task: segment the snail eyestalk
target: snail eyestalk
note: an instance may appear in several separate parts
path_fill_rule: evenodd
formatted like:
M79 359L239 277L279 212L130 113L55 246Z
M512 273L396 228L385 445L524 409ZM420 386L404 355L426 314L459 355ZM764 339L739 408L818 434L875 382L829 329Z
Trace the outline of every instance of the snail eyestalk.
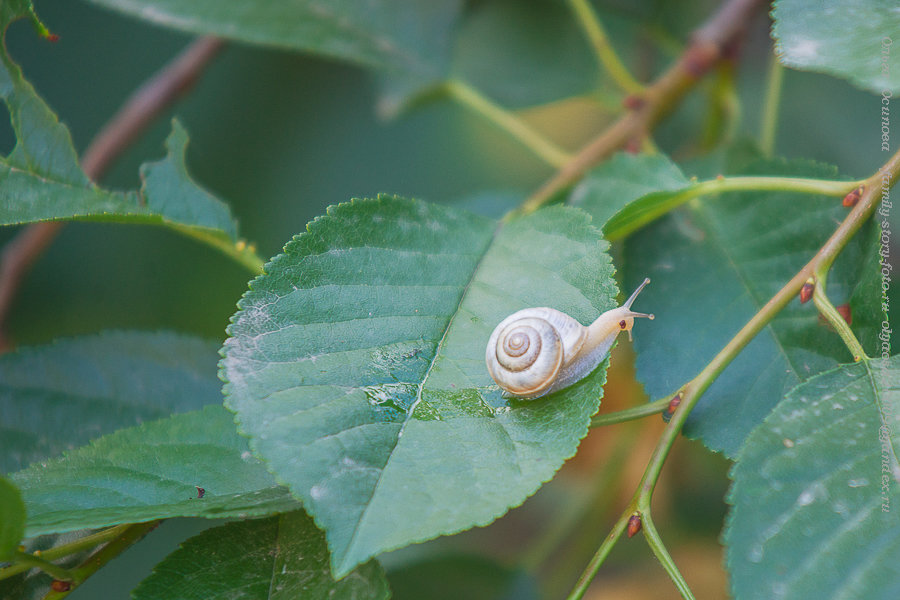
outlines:
M651 280L649 278L645 278L641 284L637 288L626 301L623 305L624 308L630 309L633 303L637 297L647 284L649 284ZM648 316L646 315L640 315L643 316Z
M647 318L650 320L655 320L655 315L651 313L640 313L631 310L631 307L637 297L646 285L650 283L650 279L646 277L643 281L620 308L622 312L621 316L622 318L619 323L619 328L628 332L629 341L634 341L631 332L635 318Z

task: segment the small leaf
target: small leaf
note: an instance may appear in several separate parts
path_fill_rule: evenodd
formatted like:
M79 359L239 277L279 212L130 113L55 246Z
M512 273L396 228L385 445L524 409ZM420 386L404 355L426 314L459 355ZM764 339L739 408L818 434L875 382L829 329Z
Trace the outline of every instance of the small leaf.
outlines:
M452 28L462 5L459 0L382 0L375 2L364 0L293 0L289 2L271 2L267 0L195 0L191 2L176 0L92 0L97 4L163 25L195 33L210 34L253 44L260 44L321 54L372 66L392 69L428 79L443 70Z
M880 94L884 91L900 92L900 69L896 68L892 55L892 40L900 31L900 13L894 0L776 0L773 12L774 23L772 33L776 41L776 52L784 65L798 69L824 72L848 79L860 87Z
M227 406L236 412L241 430L251 437L253 448L302 501L327 536L337 577L377 553L489 522L536 491L574 452L598 406L606 364L573 387L537 401L519 401L503 397L486 370L484 355L490 332L506 315L529 306L554 306L585 324L613 305L616 291L606 244L581 210L556 206L504 224L448 208L413 201L384 197L334 206L285 247L242 298L225 342L221 367Z
M68 130L24 78L20 69L7 55L4 44L0 44L0 97L6 105L17 143L8 157L0 157L0 225L16 225L52 220L74 219L159 224L165 224L190 236L199 238L221 249L232 246L238 241L236 224L227 206L197 185L189 176L184 162L187 136L181 125L174 121L172 132L166 142L168 154L164 160L143 165L144 185L140 191L123 193L103 190L91 183L82 171ZM24 16L36 19L30 11L30 3L16 2L11 5L4 3L0 16L0 29L4 34L10 22ZM243 250L231 253L244 254Z
M45 38L51 35L45 26L38 17L34 10L31 0L6 0L0 4L0 24L3 30L10 23L15 20L21 18L26 18L31 21L32 26Z
M592 215L595 224L603 227L606 238L619 238L624 230L631 231L664 213L675 193L688 187L690 183L677 165L664 155L660 154L655 155L618 153L593 170L572 191L569 203L583 208Z
M5 160L0 160L0 199L0 215L5 215L18 200L13 196L24 193L18 183L30 177L50 180L63 181L75 188L89 188L89 181L80 168L68 129L58 121L57 117L39 97L32 86L23 78L21 70L9 57L4 44L0 44L0 97L7 106L16 140L15 148ZM0 30L5 38L6 29L12 21L24 17L36 20L30 2L19 1L3 2L0 12Z
M181 547L154 568L153 574L142 582L132 593L133 600L169 600L176 596L180 600L206 600L212 598L227 598L235 600L284 600L304 598L328 598L336 600L385 600L391 596L383 571L377 562L371 561L339 581L334 581L330 571L328 551L324 537L310 518L299 510L272 518L230 523L207 530L183 543Z
M702 369L764 304L812 258L847 213L838 199L787 192L743 192L703 198L635 233L626 242L627 283L631 285L649 276L653 282L642 295L643 305L657 316L653 324L635 337L637 375L653 399L672 393ZM820 322L813 303L802 305L798 301L790 303L716 379L693 410L684 429L687 436L701 438L708 447L733 457L749 432L795 384L851 358L837 334ZM859 266L874 249L865 229L852 240L837 261L828 279L828 295L836 305L846 302L861 279ZM746 171L768 174L836 179L836 170L822 165L767 160Z
M17 153L23 153L21 142L6 161L0 160L0 190L3 194L3 203L0 212L0 225L14 225L51 220L74 219L146 224L166 224L176 229L216 236L224 241L237 241L237 227L226 205L195 184L187 173L183 159L188 135L177 121L173 121L173 129L166 142L169 153L165 160L144 165L142 171L145 181L140 193L130 192L123 193L106 191L91 184L80 170L65 178L43 172L38 165L29 163L20 168L15 165ZM47 139L36 145L40 149L44 144L72 146L66 130L65 141Z
M143 182L141 194L151 212L161 215L165 221L189 225L195 227L223 231L228 238L237 240L237 226L231 215L228 206L198 186L190 177L185 162L185 154L188 141L187 132L176 119L172 121L172 131L166 140L167 157L161 161L143 164L140 171Z
M216 346L206 340L170 333L106 332L99 335L62 340L48 346L25 348L0 357L0 471L7 472L20 469L32 462L87 443L90 439L126 427L219 402L221 397L220 384L215 376Z
M793 389L776 409L749 435L730 476L734 482L728 497L732 507L724 537L734 595L742 600L779 598L787 600L862 598L869 600L893 600L900 597L900 519L900 466L896 460L900 449L900 357L877 359L840 367L822 374Z
M11 482L0 476L0 562L10 558L24 537L24 529L26 513L20 492Z
M58 459L35 465L10 476L21 491L28 511L26 536L181 516L196 516L210 518L260 516L297 509L298 505L285 488L279 487L260 462L251 456L245 439L236 434L231 414L217 404L194 412L186 413L105 436ZM199 499L198 486L206 491Z

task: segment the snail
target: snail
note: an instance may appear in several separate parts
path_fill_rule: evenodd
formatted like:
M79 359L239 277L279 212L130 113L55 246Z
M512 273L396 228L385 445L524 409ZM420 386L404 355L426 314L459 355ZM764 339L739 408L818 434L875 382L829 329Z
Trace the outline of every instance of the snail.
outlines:
M494 330L489 340L486 352L486 363L491 377L504 390L517 398L534 399L570 386L592 372L607 355L620 331L628 331L630 341L635 317L654 319L654 314L631 312L631 306L642 289L651 281L647 277L621 307L604 312L590 326L584 326L575 319L555 309L544 307L522 309L505 318Z

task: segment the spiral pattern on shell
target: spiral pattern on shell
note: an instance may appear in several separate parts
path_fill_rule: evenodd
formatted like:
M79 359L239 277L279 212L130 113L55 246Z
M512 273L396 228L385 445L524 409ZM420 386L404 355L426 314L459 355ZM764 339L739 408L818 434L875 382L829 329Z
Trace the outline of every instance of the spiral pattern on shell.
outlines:
M512 315L499 324L493 333L487 347L486 360L490 374L496 383L505 390L519 397L532 398L541 395L552 386L563 363L564 355L563 344L559 333L554 325L546 319L528 314L535 309L527 309Z

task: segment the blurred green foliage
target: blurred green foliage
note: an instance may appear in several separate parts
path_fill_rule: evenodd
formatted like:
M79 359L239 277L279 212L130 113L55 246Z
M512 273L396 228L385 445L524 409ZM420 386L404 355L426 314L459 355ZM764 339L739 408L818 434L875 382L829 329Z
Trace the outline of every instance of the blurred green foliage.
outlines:
M203 76L192 93L159 120L116 165L104 181L109 188L135 188L140 163L161 158L171 115L177 115L191 136L187 160L196 179L231 205L246 238L257 243L261 256L272 256L327 205L384 192L442 202L458 202L486 190L508 190L524 196L549 176L551 170L480 117L441 99L385 123L376 116L380 86L370 72L331 60L231 43ZM214 251L161 228L71 222L25 279L8 324L12 338L22 345L106 329L171 329L223 340L225 326L247 284L247 271ZM25 22L12 25L6 43L27 77L70 129L80 152L134 89L186 45L192 37L70 0L35 0L40 16L60 39L55 45L38 38ZM776 147L777 154L827 161L854 178L868 175L881 164L878 98L836 78L787 70L785 76ZM614 1L598 3L617 49L639 78L646 80L661 71L717 2ZM724 460L695 448L675 498L678 531L703 532L712 543L723 516ZM142 544L70 597L123 597L175 543L200 528L195 521L169 522L150 544ZM737 79L741 108L740 135L758 138L771 44L766 16L759 14L744 44ZM690 159L690 145L710 112L710 80L658 129L655 138L661 149L678 159ZM492 527L498 530L539 519L547 499L566 494L546 485L534 499ZM485 535L477 530L408 551L427 555L435 545L481 547ZM623 569L633 557L647 558L647 553L629 546L610 563ZM0 150L8 152L14 141L6 119L0 119ZM543 121L563 131L570 116L560 108ZM0 244L14 237L16 228L0 229ZM574 149L580 139L559 139L559 143ZM469 1L470 10L489 4L490 0ZM543 33L551 41L558 32L550 28ZM559 3L545 2L556 15Z
M231 205L246 238L257 243L262 256L272 256L327 205L384 192L448 203L488 188L529 192L551 173L548 168L479 117L442 99L385 123L376 116L379 88L371 73L352 66L315 57L231 44L201 78L195 89L118 161L104 182L113 189L137 186L139 163L161 157L171 115L180 117L191 138L187 161L198 181ZM24 282L9 323L10 335L22 345L109 328L170 328L223 340L226 322L246 284L246 271L214 251L159 228L70 223ZM85 2L37 0L39 15L60 40L55 45L37 37L27 22L14 23L7 36L8 47L30 81L71 130L80 151L135 88L186 45L192 37L112 13ZM787 71L777 147L780 154L828 161L855 177L868 174L881 163L875 97L829 76ZM716 3L611 3L604 9L618 50L639 75L650 76L666 66L671 53L647 49L684 42L686 34L711 12ZM761 14L744 47L738 82L743 105L742 133L756 137L770 43ZM702 94L696 94L657 133L659 145L677 157L680 143L695 133L708 108ZM0 119L0 149L9 150L14 142L6 119ZM621 33L640 20L647 22L628 38ZM0 243L12 238L15 229L0 230ZM555 2L544 8L556 15Z

